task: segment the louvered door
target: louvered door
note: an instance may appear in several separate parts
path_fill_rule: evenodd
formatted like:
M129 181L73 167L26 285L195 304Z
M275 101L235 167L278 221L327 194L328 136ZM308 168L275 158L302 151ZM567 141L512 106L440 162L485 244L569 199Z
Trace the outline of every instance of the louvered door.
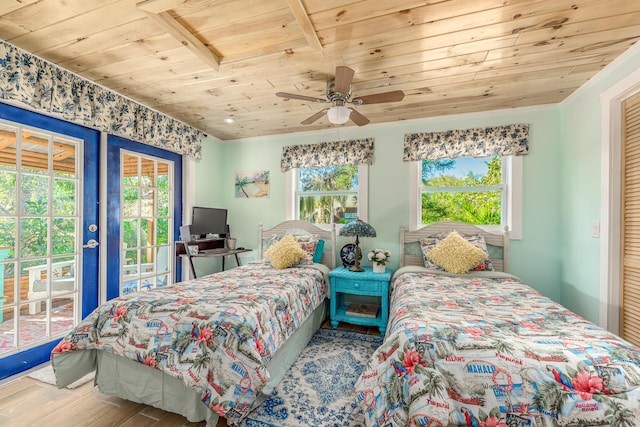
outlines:
M623 125L622 172L622 184L621 252L622 259L621 286L620 335L636 345L640 346L640 93L624 101L623 106Z

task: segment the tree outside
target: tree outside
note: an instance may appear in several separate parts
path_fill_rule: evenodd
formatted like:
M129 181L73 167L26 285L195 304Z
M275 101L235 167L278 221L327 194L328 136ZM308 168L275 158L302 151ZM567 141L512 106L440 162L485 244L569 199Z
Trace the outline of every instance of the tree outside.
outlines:
M456 159L423 160L422 167L422 223L427 224L442 221L459 221L476 225L500 225L501 221L502 189L502 159L496 156L482 161L487 167L486 173L480 173L469 171L462 177L458 172Z
M350 165L348 166L333 166L321 168L307 168L299 170L299 184L298 188L299 196L299 218L303 220L318 224L345 223L350 221L349 214L357 214L358 165Z

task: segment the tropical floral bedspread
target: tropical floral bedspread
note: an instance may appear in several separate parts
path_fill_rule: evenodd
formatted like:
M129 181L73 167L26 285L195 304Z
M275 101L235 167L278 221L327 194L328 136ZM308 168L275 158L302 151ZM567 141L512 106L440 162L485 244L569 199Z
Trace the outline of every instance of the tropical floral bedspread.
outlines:
M534 426L640 426L640 349L589 322L523 284L514 277L505 275L500 278L463 278L424 273L405 273L394 279L389 328L384 343L374 354L356 385L357 398L365 410L367 426L462 426L483 427Z
M324 273L313 266L275 270L267 263L257 261L228 271L177 284L171 287L136 293L115 299L98 308L84 320L57 345L52 354L53 358L65 352L88 349L104 350L142 363L175 377L202 394L202 399L210 409L227 418L230 423L235 423L247 414L258 394L270 378L266 366L277 350L326 297Z

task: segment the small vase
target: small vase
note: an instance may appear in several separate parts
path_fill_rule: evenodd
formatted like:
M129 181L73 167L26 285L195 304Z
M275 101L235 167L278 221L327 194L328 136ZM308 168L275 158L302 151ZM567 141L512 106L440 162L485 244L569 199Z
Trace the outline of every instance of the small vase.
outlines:
M383 264L381 264L373 263L373 272L376 273L384 273L386 270L386 266Z

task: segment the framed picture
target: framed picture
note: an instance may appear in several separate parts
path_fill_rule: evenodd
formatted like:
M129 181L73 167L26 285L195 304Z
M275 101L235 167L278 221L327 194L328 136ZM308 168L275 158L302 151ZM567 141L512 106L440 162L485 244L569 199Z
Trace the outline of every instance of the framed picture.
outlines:
M264 198L269 197L269 190L270 186L269 181L269 171L261 171L256 170L252 171L239 171L235 172L235 198Z

